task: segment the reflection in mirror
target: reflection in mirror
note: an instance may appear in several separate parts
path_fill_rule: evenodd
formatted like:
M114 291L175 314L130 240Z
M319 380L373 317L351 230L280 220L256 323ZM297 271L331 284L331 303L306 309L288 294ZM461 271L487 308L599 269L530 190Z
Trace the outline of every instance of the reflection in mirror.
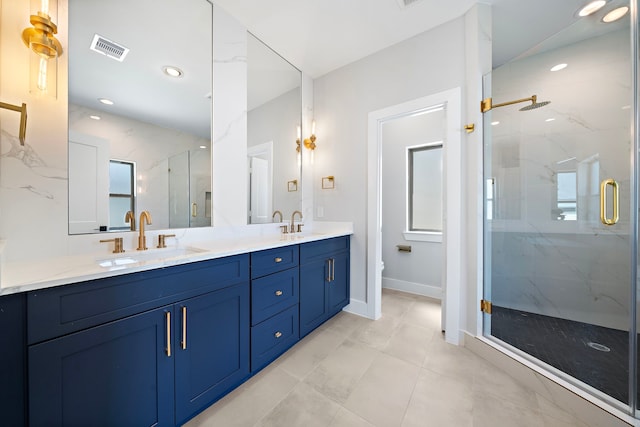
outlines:
M272 222L274 210L282 211L286 217L296 210L301 210L300 171L300 158L296 143L296 134L301 122L301 72L251 34L248 34L247 49L248 77L247 154L248 176L248 224Z
M124 216L127 210L132 210L135 218L142 210L149 210L153 216L153 229L211 226L211 155L212 5L206 0L165 0L160 3L153 0L69 0L69 234L129 229ZM135 173L128 185L134 190L128 194L110 184L114 179L109 172L110 162L117 161L135 165ZM153 22L158 31L143 32L139 25L143 22Z

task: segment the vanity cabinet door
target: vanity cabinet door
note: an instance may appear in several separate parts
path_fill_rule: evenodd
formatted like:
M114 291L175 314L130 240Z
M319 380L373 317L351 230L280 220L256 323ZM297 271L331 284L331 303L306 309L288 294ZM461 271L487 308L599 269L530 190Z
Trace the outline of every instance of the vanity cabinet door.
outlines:
M175 341L176 424L180 425L245 380L249 374L249 283L238 285L190 299L175 305L176 325Z
M328 309L328 290L326 285L329 269L327 260L318 260L300 266L300 286L299 290L300 296L299 308L300 328L300 338L306 335L329 318Z
M171 306L146 312L38 344L29 347L29 414L31 426L96 426L100 425L121 426L174 426L174 349L168 354L168 339L171 332Z
M331 260L331 280L328 284L329 294L328 298L329 304L329 316L333 316L342 310L349 302L350 297L349 276L349 254L345 252L334 254Z
M0 426L21 426L26 425L26 330L25 297L23 293L0 297Z
M348 236L301 244L300 249L300 283L299 287L300 299L300 334L301 338L339 312L349 303L350 293L349 277L350 243Z

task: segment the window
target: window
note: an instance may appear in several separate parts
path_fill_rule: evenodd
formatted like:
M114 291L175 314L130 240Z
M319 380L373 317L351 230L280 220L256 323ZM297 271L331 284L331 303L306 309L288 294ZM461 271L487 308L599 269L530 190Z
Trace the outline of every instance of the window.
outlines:
M407 148L408 194L408 211L407 226L408 231L427 232L442 232L442 159L443 145L442 141L434 143Z
M110 160L109 169L109 225L110 229L129 229L130 225L125 222L125 216L127 211L131 211L135 214L135 163L116 160Z
M558 220L569 220L573 221L577 220L577 188L576 171L570 171L566 172L557 172L557 208L555 211Z

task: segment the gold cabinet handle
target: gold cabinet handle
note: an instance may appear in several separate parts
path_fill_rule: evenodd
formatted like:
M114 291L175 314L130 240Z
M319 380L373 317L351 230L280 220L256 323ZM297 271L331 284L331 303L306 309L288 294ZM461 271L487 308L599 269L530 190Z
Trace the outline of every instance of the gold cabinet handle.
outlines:
M327 259L327 277L326 281L329 282L331 282L331 259Z
M166 348L166 355L171 358L171 315L170 311L165 313L166 325L166 341L167 339Z
M280 338L282 335L283 334L279 331L278 331L274 334L275 338Z
M284 293L280 290L276 290L278 291L275 291L275 295L278 296L282 296L283 294Z
M335 259L332 258L331 261L331 280L332 282L335 281Z
M612 225L616 224L619 220L619 186L617 182L613 179L606 179L601 182L600 189L600 218L602 223L606 225ZM606 215L607 199L606 194L607 186L611 186L613 198L612 203L612 217L608 218Z
M277 257L273 260L277 263L278 263L282 262L282 258L281 257Z
M188 307L184 306L181 308L182 314L182 333L181 346L182 350L186 350L187 348L187 308Z

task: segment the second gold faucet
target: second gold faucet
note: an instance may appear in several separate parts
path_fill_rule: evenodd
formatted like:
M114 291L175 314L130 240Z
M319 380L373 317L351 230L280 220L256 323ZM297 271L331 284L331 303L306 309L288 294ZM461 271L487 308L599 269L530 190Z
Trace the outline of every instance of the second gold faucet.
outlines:
M145 220L147 225L151 225L152 221L151 214L146 210L141 212L139 222L139 232L138 245L137 250L147 250L146 244L145 227Z

